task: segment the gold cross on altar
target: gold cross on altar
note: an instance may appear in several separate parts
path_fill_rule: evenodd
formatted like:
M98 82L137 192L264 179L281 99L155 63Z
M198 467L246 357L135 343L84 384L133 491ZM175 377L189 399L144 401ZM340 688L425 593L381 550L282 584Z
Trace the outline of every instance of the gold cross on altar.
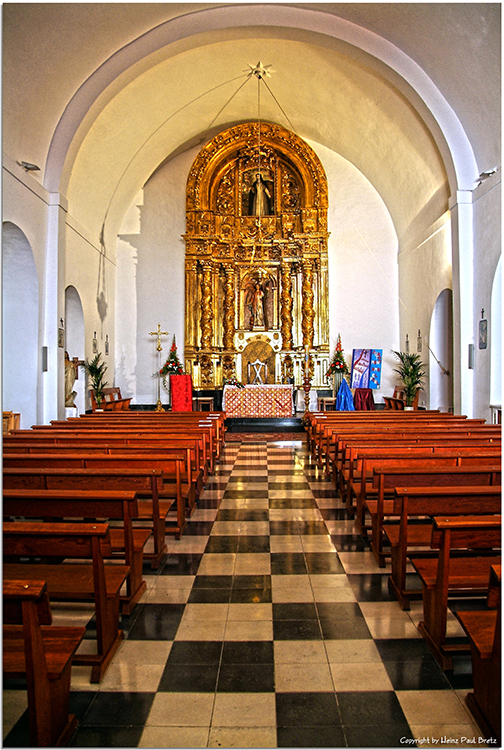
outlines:
M157 335L157 345L156 349L160 352L162 350L161 343L161 336L164 335L168 335L168 332L164 332L160 330L160 324L158 323L157 331L151 332L149 332L149 335Z

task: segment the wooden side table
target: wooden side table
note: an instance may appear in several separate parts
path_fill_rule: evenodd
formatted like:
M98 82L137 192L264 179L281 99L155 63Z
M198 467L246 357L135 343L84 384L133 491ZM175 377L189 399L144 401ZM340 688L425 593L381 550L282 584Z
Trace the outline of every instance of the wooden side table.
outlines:
M321 397L317 399L317 410L321 411L336 410L336 397Z

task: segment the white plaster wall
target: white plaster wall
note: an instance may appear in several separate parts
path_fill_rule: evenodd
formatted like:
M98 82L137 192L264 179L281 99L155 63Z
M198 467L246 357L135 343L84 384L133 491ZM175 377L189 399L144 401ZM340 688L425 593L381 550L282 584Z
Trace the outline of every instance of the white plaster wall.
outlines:
M182 235L185 231L185 192L187 175L198 150L192 149L169 162L153 175L124 218L117 248L117 306L116 383L139 404L154 404L157 398L156 379L151 376L157 369L156 338L148 334L159 325L170 334L162 339L162 363L165 359L175 333L179 357L183 361L184 339L184 268L185 246ZM383 202L367 179L346 160L324 147L312 142L312 146L321 159L330 182L329 205L329 264L330 282L329 295L330 345L333 350L340 332L349 366L353 348L382 348L386 362L382 376L382 389L375 394L375 402L382 402L381 393L392 393L394 381L389 350L398 347L397 240L390 217ZM161 389L161 402L168 403L168 396Z
M114 386L115 350L115 265L102 251L99 245L93 244L83 228L76 225L69 216L66 226L66 244L65 287L73 286L77 292L81 301L84 317L84 327L85 357L89 359L94 356L92 351L93 337L96 331L97 349L102 355L102 359L107 365L107 372L105 378L109 387ZM86 397L85 408L90 409L90 402L86 383ZM105 355L105 343L107 334L109 341L109 355Z
M429 393L429 334L432 316L438 297L443 290L452 288L451 246L451 227L449 221L449 215L445 214L436 224L427 231L421 241L415 246L403 250L399 255L399 283L401 300L400 309L400 348L404 351L406 335L409 337L411 353L416 351L418 330L420 330L423 341L422 358L427 373L419 403L422 406L430 407ZM432 350L433 355L441 361L440 353ZM448 370L446 363L440 362Z
M399 317L397 259L398 241L390 215L383 201L369 181L357 169L341 156L315 143L310 142L325 167L329 188L328 228L329 232L329 310L331 355L340 333L347 363L351 367L352 349L369 348L384 350L381 386L374 394L375 403L383 403L383 394L392 395L395 381L390 350L399 348Z
M496 322L492 320L491 309L492 287L501 252L500 214L501 206L501 188L500 180L497 184L485 183L473 193L474 223L474 259L473 270L474 292L474 308L473 312L474 326L475 359L473 400L474 406L474 417L481 418L491 421L490 404L491 340L492 327ZM484 316L488 321L488 344L486 349L479 349L479 323L482 308L485 312Z
M30 358L34 357L36 365L31 371L30 391L33 402L25 409L17 370L3 366L2 373L4 394L13 394L8 403L4 400L4 408L21 412L21 423L23 428L42 421L42 397L43 389L49 380L56 382L58 375L55 367L50 367L49 372L41 373L42 346L47 346L55 353L58 341L44 341L43 332L45 264L47 229L47 193L31 175L26 174L4 155L3 182L3 221L12 223L24 234L31 249L36 270L38 291L38 301L37 318L18 340L20 349L18 361L23 362L23 350L30 350ZM9 315L7 300L3 298L3 315Z
M185 256L185 244L182 236L185 231L185 200L187 175L199 149L193 149L172 160L153 175L128 211L122 225L117 248L117 383L125 393L132 395L134 404L155 404L157 400L157 378L152 376L158 370L157 337L148 334L157 330L158 323L169 334L162 337L161 365L166 359L175 334L179 359L183 362L185 301L184 296ZM168 404L168 395L161 386L161 402Z

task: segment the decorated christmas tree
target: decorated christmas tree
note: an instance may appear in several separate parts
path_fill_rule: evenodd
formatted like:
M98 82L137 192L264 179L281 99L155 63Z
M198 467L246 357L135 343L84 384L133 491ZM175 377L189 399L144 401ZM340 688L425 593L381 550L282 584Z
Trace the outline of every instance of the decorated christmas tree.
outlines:
M174 334L168 358L163 366L160 370L159 373L162 378L164 387L167 388L166 376L174 374L176 375L183 374L183 367L178 357L175 336Z
M326 373L326 378L338 373L342 374L343 376L349 374L349 369L345 361L344 357L344 353L342 347L340 334L338 334L337 342L334 354Z

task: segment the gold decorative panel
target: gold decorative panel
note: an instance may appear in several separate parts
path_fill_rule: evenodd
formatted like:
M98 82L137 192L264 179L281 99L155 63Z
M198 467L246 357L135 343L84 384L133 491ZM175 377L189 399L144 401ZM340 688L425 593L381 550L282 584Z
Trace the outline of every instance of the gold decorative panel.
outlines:
M236 348L235 341L249 337L252 332L267 334L266 339L279 343L271 349L268 382L277 382L286 377L282 363L288 353L294 365L308 347L315 358L325 357L329 353L327 267L327 181L322 165L313 150L295 134L276 124L251 122L230 128L216 136L200 151L189 172L186 195L186 300L185 349L186 371L191 373L196 387L219 388L225 379L241 372L246 382L243 346Z

